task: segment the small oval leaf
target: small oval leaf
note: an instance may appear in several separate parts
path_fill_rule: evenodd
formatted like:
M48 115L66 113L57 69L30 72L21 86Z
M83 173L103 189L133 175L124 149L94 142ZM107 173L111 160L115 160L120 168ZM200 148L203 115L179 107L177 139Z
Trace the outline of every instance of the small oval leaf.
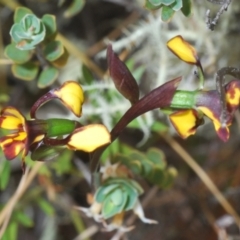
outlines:
M59 73L58 69L57 69L54 67L49 67L45 69L41 72L41 73L38 80L38 87L40 88L44 88L51 85L57 78Z
M12 43L8 45L7 46L5 49L5 53L4 51L5 56L12 60L16 63L20 64L25 63L31 59L32 55L32 51L23 51L16 48L15 43Z
M51 62L56 60L61 57L64 53L64 49L63 44L59 41L53 41L49 43L48 43L44 49L44 51L43 51L45 56L47 60Z
M14 23L19 23L26 14L32 14L33 12L29 9L25 7L17 7L14 14Z
M47 38L52 36L52 35L56 33L57 29L56 22L56 17L54 15L48 14L44 14L46 15L43 15L42 19L41 19L45 27L46 31L46 36Z
M23 80L30 81L36 78L39 68L39 66L35 63L31 62L27 62L27 63L19 65L17 64L12 65L11 69L14 76Z

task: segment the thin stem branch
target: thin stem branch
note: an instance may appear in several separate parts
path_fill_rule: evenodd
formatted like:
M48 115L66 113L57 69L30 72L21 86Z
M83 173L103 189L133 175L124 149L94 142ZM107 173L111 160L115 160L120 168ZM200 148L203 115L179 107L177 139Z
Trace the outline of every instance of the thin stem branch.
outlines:
M0 59L0 65L9 65L13 64L13 61L9 59Z
M233 0L226 0L222 2L214 1L216 0L207 0L210 2L214 3L218 3L222 5L218 12L217 13L215 17L215 18L212 19L210 16L210 10L208 9L206 13L206 23L208 28L213 31L218 22L220 17L223 13L225 10L226 12L228 8L232 1Z
M59 33L58 32L57 39L61 41L66 48L70 53L78 58L84 64L98 76L98 77L102 79L104 76L104 71L95 64L86 54L81 51L73 44L66 38L62 35Z

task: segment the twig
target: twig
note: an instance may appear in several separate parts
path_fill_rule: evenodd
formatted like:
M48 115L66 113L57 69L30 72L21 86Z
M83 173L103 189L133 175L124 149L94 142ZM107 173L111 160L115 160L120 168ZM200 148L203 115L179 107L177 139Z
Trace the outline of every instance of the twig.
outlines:
M215 17L216 18L211 19L210 14L210 10L208 9L206 13L206 23L208 28L213 31L220 17L223 13L225 10L226 12L228 8L232 1L233 0L226 0L222 2L218 2L213 0L207 0L210 2L214 3L218 3L222 5L218 12L217 13Z
M94 235L99 231L99 227L97 225L93 225L91 226L81 233L80 235L73 239L76 240L83 240L90 237Z
M58 32L57 39L61 41L66 48L71 54L75 56L81 61L91 70L100 78L102 79L104 76L104 71L95 64L86 54L81 51L73 44L66 38L62 35L59 33Z
M13 64L13 61L9 59L0 59L0 65L8 65Z
M240 226L240 217L238 214L217 187L206 173L197 163L180 145L177 141L174 140L171 136L167 135L161 134L162 137L182 158L192 169L198 176L205 185L215 197L221 205L226 211L228 213L233 216L237 225Z
M43 164L42 162L37 162L31 170L30 171L28 167L25 172L25 173L22 177L17 189L14 194L10 199L3 209L0 214L0 225L2 225L1 229L0 230L0 239L1 239L4 233L9 221L14 208L17 203L29 186L32 182L34 178L37 174L40 168Z

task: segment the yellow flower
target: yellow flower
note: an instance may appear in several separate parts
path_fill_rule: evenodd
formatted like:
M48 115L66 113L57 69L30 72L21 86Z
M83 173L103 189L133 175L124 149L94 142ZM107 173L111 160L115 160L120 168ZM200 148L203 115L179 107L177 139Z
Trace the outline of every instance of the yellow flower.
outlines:
M12 160L16 157L22 152L22 159L24 165L24 158L28 153L30 144L32 144L43 139L44 135L45 134L31 134L31 137L29 137L28 130L28 124L26 120L22 114L16 109L13 107L8 107L4 108L1 112L0 119L0 128L5 129L10 131L10 133L0 138L0 145L3 151L5 156L8 160Z
M207 116L213 123L216 131L220 139L226 142L229 138L229 126L231 125L234 113L238 109L240 101L240 84L239 80L234 80L225 85L225 93L227 108L225 119L222 119L223 115L221 103L220 96L217 90L205 91L198 91L194 98L195 103L193 108L189 109L180 109L169 115L170 120L176 130L182 138L186 138L191 135L195 134L197 127L203 123L203 115Z
M196 50L187 42L181 37L183 36L178 35L169 40L167 43L168 48L179 58L184 61L191 64L197 64L199 61Z

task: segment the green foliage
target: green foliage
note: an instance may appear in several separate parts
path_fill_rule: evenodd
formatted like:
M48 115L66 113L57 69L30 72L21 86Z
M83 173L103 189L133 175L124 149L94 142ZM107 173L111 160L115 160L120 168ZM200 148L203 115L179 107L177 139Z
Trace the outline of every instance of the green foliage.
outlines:
M107 180L100 186L95 194L95 198L97 202L102 203L103 207L102 208L102 214L104 219L107 219L119 213L133 209L138 199L138 197L143 191L140 185L135 181L130 179L124 178L111 178Z
M14 221L13 221L9 223L6 229L2 238L2 240L7 240L12 239L10 240L15 240L17 239L18 227L18 223Z
M21 50L31 50L35 48L35 46L42 42L45 37L46 32L45 27L41 20L38 18L33 14L26 14L20 21L19 23L15 23L12 27L10 31L10 34L13 40L16 44L16 47L20 49Z
M43 51L45 57L48 61L52 62L56 60L62 56L64 52L64 48L62 43L59 41L52 41L47 44L46 45Z
M163 188L169 187L173 183L175 176L176 178L177 173L176 169L172 167L167 167L165 157L162 151L156 148L150 148L145 154L136 150L131 151L129 154L118 154L113 158L112 162L116 163L120 163L124 165L134 173L135 175L139 175L143 177L151 183Z
M44 14L46 15L43 15L42 19L41 19L45 27L46 31L46 38L52 37L57 31L56 20L55 16L48 14Z
M16 8L16 9L14 13L14 23L20 23L21 20L28 14L32 14L33 12L29 9L25 7L20 7Z
M27 215L21 211L17 211L13 216L14 219L20 224L25 227L32 227L34 224L33 220Z
M36 78L37 74L38 74L39 68L38 64L33 62L28 62L20 65L18 64L13 64L11 68L12 72L14 76L23 80L30 81Z
M51 216L53 215L55 211L51 203L50 203L44 199L42 198L41 198L36 201L36 202L42 211L47 215Z
M72 1L70 5L64 13L64 17L69 18L74 16L80 12L83 8L85 4L85 0L72 0ZM63 0L62 3L66 1L64 0Z
M162 8L161 16L162 20L166 22L170 21L173 16L177 11L181 10L183 14L187 17L191 15L191 0L146 0L145 5L145 7L149 10L156 10Z
M37 78L39 70L41 70L38 81L38 88L45 88L51 85L57 79L59 70L56 68L63 67L66 63L68 58L68 54L65 48L61 42L55 40L57 33L56 19L54 15L46 14L40 19L29 9L24 7L18 7L15 12L14 17L14 23L10 31L13 42L5 48L5 56L12 60L14 63L11 69L14 76L23 80L30 81ZM32 62L32 57L37 56L39 63Z
M32 52L30 51L24 51L20 50L17 48L15 43L10 43L5 49L5 56L13 60L14 58L14 62L18 64L22 64L28 62L31 58L32 56Z
M37 85L38 85L39 88L44 88L51 85L57 78L59 74L58 68L57 70L55 67L46 67L41 73L39 76Z
M18 231L19 225L21 225L25 227L32 227L34 224L33 220L20 209L18 209L13 212L10 222L7 227L2 238L2 240L7 240L11 239L12 240L16 240L18 235Z

